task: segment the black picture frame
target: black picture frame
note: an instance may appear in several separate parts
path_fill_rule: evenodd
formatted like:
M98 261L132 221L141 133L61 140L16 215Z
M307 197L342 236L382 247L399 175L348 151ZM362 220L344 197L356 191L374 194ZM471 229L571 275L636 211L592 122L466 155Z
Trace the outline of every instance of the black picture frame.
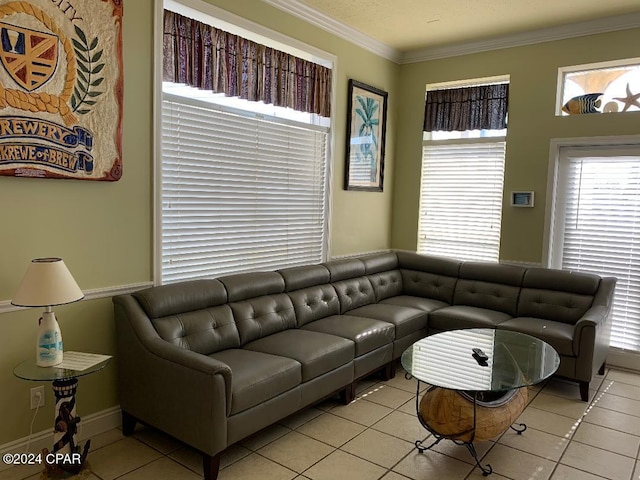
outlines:
M386 126L388 93L382 90L349 78L348 89L348 107L344 190L353 190L383 192Z

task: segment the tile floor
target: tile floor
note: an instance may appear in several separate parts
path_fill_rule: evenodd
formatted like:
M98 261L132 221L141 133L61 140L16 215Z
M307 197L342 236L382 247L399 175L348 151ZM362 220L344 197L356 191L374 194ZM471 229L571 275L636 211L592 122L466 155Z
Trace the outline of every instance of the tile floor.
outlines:
M414 407L415 381L406 379L400 370L395 378L388 382L366 381L359 383L357 400L346 406L330 400L292 416L232 447L223 455L219 480L286 480L291 479L336 480L479 479L483 477L465 448L445 440L424 454L419 454L412 443L417 439L426 439L428 435L415 418ZM519 420L529 425L527 431L521 436L510 430L494 440L475 445L483 465L490 463L495 471L489 479L566 480L594 480L604 478L614 480L640 480L640 374L609 369L604 377L598 377L592 384L589 403L579 401L577 384L554 379L530 390L530 402ZM92 473L88 480L158 480L197 480L202 478L201 457L187 447L152 429L140 427L132 437L124 438L118 428L92 438L92 450L89 456ZM0 480L39 479L38 469L15 467L0 472Z

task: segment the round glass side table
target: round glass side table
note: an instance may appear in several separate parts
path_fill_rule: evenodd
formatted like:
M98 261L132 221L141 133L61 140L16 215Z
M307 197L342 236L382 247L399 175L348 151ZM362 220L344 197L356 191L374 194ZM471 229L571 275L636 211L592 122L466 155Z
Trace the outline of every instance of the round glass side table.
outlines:
M76 441L77 426L81 419L76 414L76 394L78 382L78 378L95 373L103 369L109 364L111 356L81 370L55 367L38 367L34 359L25 361L16 366L14 370L14 375L19 378L30 381L51 381L56 401L54 427L54 442L52 451L43 450L41 460L45 467L45 475L50 478L63 477L67 478L71 474L79 474L83 469L90 445L90 440L87 440L82 450Z

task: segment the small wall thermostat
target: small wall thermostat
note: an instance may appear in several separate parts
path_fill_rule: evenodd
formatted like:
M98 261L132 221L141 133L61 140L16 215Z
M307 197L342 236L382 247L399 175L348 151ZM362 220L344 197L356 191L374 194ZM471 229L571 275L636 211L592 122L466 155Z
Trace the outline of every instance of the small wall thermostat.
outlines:
M511 194L511 206L516 207L534 207L534 191L512 191Z

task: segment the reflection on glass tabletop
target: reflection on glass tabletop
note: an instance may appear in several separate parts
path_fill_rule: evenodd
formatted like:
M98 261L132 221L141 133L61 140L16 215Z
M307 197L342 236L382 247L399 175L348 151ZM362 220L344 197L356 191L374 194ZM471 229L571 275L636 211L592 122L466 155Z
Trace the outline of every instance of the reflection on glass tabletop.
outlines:
M449 389L469 391L490 391L499 392L536 384L550 377L558 368L560 361L559 356L553 347L541 340L523 333L492 329L462 329L435 334L417 341L402 354L401 362L406 371L419 380L435 386Z

